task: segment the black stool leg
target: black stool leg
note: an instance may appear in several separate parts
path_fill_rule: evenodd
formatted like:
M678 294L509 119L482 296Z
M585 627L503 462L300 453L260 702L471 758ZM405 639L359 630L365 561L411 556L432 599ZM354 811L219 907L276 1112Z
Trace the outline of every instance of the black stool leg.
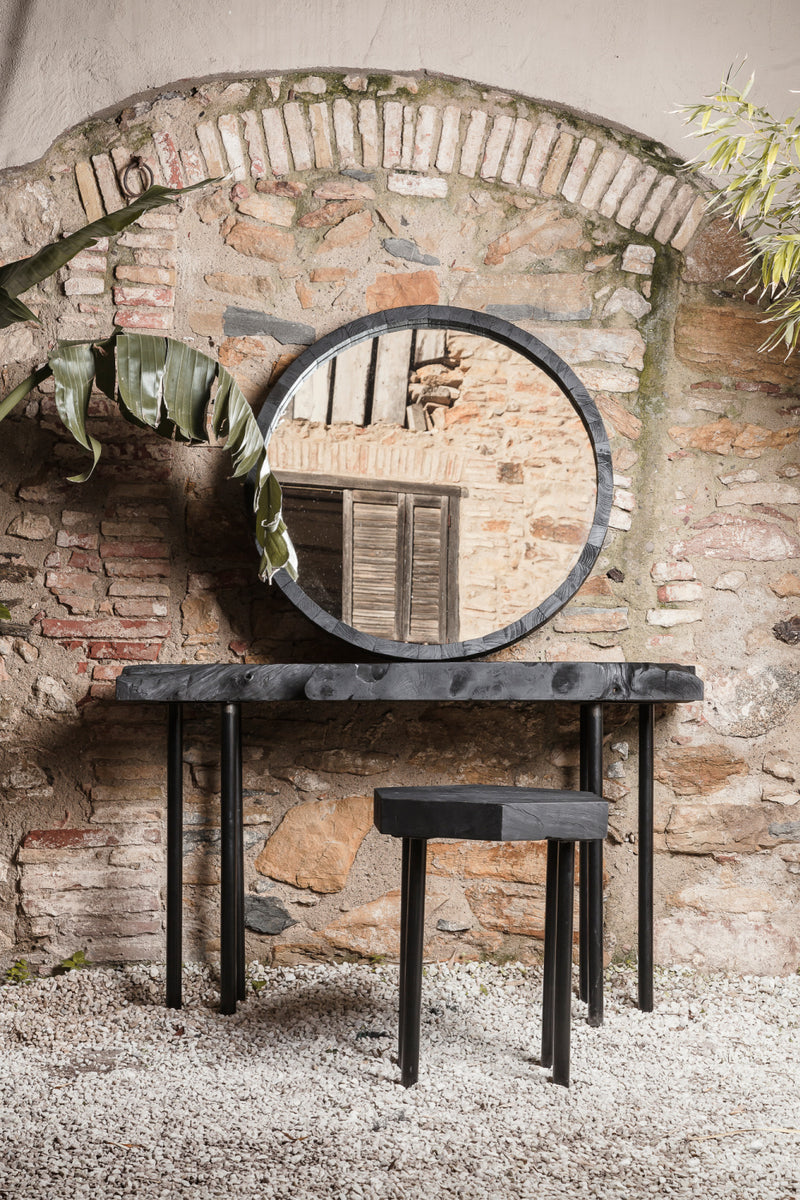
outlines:
M171 702L168 707L167 826L167 889L166 922L166 1003L169 1008L182 1008L182 886L183 816L182 705L178 702Z
M551 1067L553 1060L553 1021L557 903L558 857L558 843L548 839L547 846L546 889L542 1016L542 1029L540 1062L543 1067Z
M400 957L399 984L399 1017L398 1040L398 1063L402 1072L404 1066L405 1046L406 988L406 971L408 960L408 913L409 891L409 839L402 838L401 894Z
M553 1041L553 1083L569 1086L571 1006L574 870L574 842L558 842L557 909L556 926Z
M244 908L243 815L241 730L240 710L237 704L235 760L235 797L235 851L236 873L236 994L237 1000L245 1000L246 978Z
M590 1026L600 1026L603 1021L603 843L597 839L586 844L588 934L587 939L587 978L588 1022ZM587 776L589 790L602 797L603 788L603 712L602 703L588 705ZM582 843L581 852L585 849Z
M221 1012L229 1015L236 1011L237 989L238 912L237 897L236 830L238 780L241 776L239 732L239 704L225 702L221 707L221 848L220 855L221 877L221 903L220 926L221 943L220 962Z
M650 704L639 704L639 782L638 847L638 1002L641 1011L652 1011L654 1006L653 993L653 760L654 738L654 706Z
M404 980L403 995L403 1011L400 1018L400 1023L403 1034L403 1052L401 1070L402 1085L409 1088L418 1080L420 1037L421 997L427 840L419 838L409 838L408 843L408 891L406 945L401 947L401 976Z

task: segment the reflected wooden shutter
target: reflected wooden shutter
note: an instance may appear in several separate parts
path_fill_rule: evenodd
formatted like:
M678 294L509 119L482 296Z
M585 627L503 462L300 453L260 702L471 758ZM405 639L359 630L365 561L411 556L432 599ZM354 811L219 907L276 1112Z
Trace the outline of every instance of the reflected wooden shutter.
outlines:
M344 619L361 631L377 636L396 640L401 636L398 625L397 587L400 561L399 544L402 534L399 520L398 495L391 492L359 491L345 493L345 589L343 597Z
M450 504L448 496L399 492L358 490L344 493L344 544L343 619L356 628L379 637L421 643L457 640L458 613L456 539L450 536Z
M445 616L447 607L446 518L446 503L443 498L407 495L407 520L410 527L407 543L410 551L408 601L408 627L406 639L419 643L445 641L447 637Z

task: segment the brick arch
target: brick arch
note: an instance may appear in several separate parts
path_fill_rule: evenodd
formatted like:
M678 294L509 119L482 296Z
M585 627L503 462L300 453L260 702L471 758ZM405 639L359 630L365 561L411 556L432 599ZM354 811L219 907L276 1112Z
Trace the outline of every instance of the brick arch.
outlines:
M227 176L247 187L300 183L325 171L376 178L389 194L446 202L466 183L530 202L549 201L614 222L624 233L684 252L703 220L705 201L696 184L681 177L678 163L662 148L526 99L434 77L380 77L350 74L290 75L199 86L185 94L131 107L103 125L93 122L70 136L75 151L74 180L86 218L92 219L123 205L122 175L133 159L142 158L156 181L179 188L210 176ZM171 329L172 267L163 273L118 271L114 297L117 320L125 327ZM100 294L102 265L96 255L87 286ZM67 283L67 292L80 297L80 283ZM145 275L151 282L151 291L140 293ZM142 250L149 236L139 234ZM143 324L149 311L152 325Z

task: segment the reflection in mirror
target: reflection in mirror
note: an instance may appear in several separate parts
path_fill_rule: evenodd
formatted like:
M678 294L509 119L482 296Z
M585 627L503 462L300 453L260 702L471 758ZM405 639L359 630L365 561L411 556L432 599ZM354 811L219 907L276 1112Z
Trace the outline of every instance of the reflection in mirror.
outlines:
M351 345L315 369L298 388L270 441L270 462L284 489L286 518L297 550L302 589L325 610L364 633L397 641L437 644L482 637L519 619L547 598L564 580L580 556L595 513L596 477L592 446L577 413L561 390L543 371L514 350L486 337L452 330L402 329Z

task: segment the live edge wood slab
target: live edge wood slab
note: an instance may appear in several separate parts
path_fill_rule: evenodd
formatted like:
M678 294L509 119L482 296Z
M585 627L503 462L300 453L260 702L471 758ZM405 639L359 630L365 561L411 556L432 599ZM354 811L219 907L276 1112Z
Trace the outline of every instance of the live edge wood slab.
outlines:
M278 664L138 665L125 667L117 680L116 698L126 702L218 702L223 703L302 700L332 701L381 700L414 701L565 702L662 703L691 702L703 698L703 685L692 666L645 663L521 663L517 662L477 663L416 663L396 662L371 664Z

